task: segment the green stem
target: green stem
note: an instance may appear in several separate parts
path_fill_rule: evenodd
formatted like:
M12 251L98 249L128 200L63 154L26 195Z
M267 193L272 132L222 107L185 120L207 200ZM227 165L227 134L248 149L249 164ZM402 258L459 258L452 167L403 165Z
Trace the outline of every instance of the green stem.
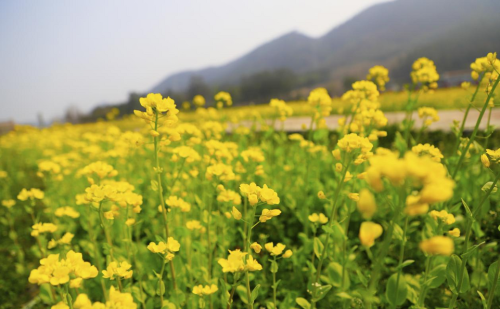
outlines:
M344 167L342 176L339 180L336 190L332 198L334 202L333 203L332 212L330 218L329 227L332 227L334 222L336 221L336 217L339 198L338 198L341 190L343 186L346 175L351 162L350 155L347 158L347 163ZM328 232L327 234L325 242L322 253L319 257L319 260L317 269L315 279L312 283L313 287L312 296L313 297L312 302L312 308L316 308L316 301L315 301L317 289L317 284L318 286L321 274L323 262L327 255L327 249L329 245L330 235Z
M457 151L460 143L460 138L463 134L466 120L467 120L468 115L473 103L474 102L480 86L484 74L482 74L479 79L478 84L472 97L471 98L469 103L464 114L464 116L459 130L457 133L457 139L454 146L452 154L454 155Z
M497 262L497 267L492 285L491 284L491 288L489 292L487 305L487 309L489 309L491 308L495 293L497 284L499 280L500 272L500 256Z
M429 274L429 271L432 263L433 257L434 256L431 256L426 258L426 266L424 274L423 283L425 283ZM420 296L418 302L420 306L424 306L423 305L425 302L425 300L427 292L427 287L422 287Z
M500 81L500 78L498 78L493 85L491 90L481 110L473 131L471 136L466 146L462 151L458 162L452 174L452 179L456 179L455 178L457 174L460 169L466 154L474 140L475 140L477 134L479 130L479 126L486 110L488 106L488 104L494 93L497 86Z
M164 301L164 291L162 290L163 278L164 271L165 267L165 262L166 261L162 260L162 269L161 267L160 277L158 281L159 288L160 292L160 296L161 306L163 309Z
M401 277L402 270L401 266L403 262L405 246L406 242L406 236L409 218L410 217L406 216L403 230L403 234L399 256L399 260L398 267L399 267L397 276L396 283L395 299L397 300L398 297L400 277ZM395 303L394 306L390 306L393 308L397 307L396 306Z
M158 186L158 193L162 209L162 215L164 224L165 232L165 241L168 241L169 233L167 214L167 211L163 195L163 190L161 178L161 172L158 153L159 152L158 145L158 138L156 135L154 138L154 150L155 156L156 170ZM172 278L173 286L174 290L177 290L177 286L175 274L174 264L173 259L170 263L170 267ZM154 130L157 131L158 127L158 111L155 111L155 125Z
M276 294L276 272L273 271L272 273L273 275L273 300L274 308L279 308L277 307ZM274 256L274 263L276 263L276 256Z

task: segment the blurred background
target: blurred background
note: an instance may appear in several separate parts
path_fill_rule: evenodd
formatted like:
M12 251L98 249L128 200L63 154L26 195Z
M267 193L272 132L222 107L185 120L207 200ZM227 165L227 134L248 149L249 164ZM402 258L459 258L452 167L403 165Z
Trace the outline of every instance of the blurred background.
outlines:
M382 65L390 69L390 80L387 91L398 91L408 82L413 61L420 57L427 57L435 61L440 76L439 87L453 87L470 80L470 63L489 52L500 51L500 0L469 1L461 0L404 0L390 1L368 0L346 1L224 1L47 1L3 0L0 4L0 127L7 130L17 122L44 126L54 121L75 123L93 121L102 117L112 108L117 107L122 115L129 114L139 107L138 98L150 92L171 96L180 105L201 93L211 106L214 94L221 90L231 93L235 106L268 103L271 98L299 101L306 98L310 90L319 86L327 88L331 95L338 96L351 87L352 82L365 78L368 69L374 65Z

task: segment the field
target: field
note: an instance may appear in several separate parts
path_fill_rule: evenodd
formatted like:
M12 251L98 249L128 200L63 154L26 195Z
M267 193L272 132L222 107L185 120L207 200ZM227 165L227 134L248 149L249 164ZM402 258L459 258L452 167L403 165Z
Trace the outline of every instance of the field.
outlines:
M151 93L140 100L139 110L118 120L113 110L106 120L80 125L63 124L40 129L22 125L0 137L1 262L0 308L148 308L451 308L500 308L500 227L497 183L500 177L500 138L489 122L499 78L500 62L493 53L470 65L477 84L442 90L436 89L439 77L433 62L425 58L416 59L407 92L382 94L389 72L380 65L371 69L366 80L356 82L342 98L332 99L324 88L313 89L306 102L289 102L273 99L267 107L234 107L230 94L223 92L216 95L217 108L204 108L205 98L195 97L196 112L185 112L175 100ZM464 133L465 118L457 120L451 133L433 133L427 128L438 119L438 109L461 109L466 116L472 108L480 110L473 132ZM302 135L277 129L282 121L294 115L310 116ZM396 126L388 126L384 111L403 110L406 119ZM334 113L342 113L337 131L325 129L325 118ZM241 120L259 121L268 119L276 126L238 126ZM424 125L414 126L418 118ZM485 131L478 125L487 122ZM227 133L228 124L235 129Z

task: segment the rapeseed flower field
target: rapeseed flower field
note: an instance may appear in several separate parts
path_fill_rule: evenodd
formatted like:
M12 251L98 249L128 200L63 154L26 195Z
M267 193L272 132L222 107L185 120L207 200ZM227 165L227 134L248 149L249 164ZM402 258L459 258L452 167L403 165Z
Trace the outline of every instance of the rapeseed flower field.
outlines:
M500 150L492 147L493 126L481 131L478 124L490 120L500 68L496 53L491 53L471 64L475 86L464 82L463 89L437 90L439 75L432 59L420 58L412 65L411 82L404 93L380 95L391 73L379 65L369 70L366 80L358 81L340 99L332 99L325 88L312 90L306 102L289 103L275 98L263 109L229 108L233 103L230 93L220 92L215 96L216 108L205 108L206 99L198 95L192 100L197 112L185 113L172 98L152 93L140 99L141 108L132 115L114 121L114 110L107 121L77 125L65 124L39 129L23 125L0 137L0 160L2 247L5 277L21 278L17 284L27 303L19 304L11 286L3 286L2 306L57 309L122 308L271 308L500 308L499 211L497 185L500 175ZM436 107L458 107L465 107L463 119L457 119L445 148L428 141L427 127L440 118ZM275 125L297 114L310 116L310 122L304 126L304 134L288 133L273 126L238 126L240 119L270 119ZM406 114L392 141L387 140L387 119L383 113L396 103ZM464 124L472 107L481 110L472 134L464 135ZM339 129L331 133L325 125L325 116L340 112ZM414 131L415 118L421 118L424 125ZM433 100L439 104L432 106L424 104ZM228 123L235 128L228 134Z

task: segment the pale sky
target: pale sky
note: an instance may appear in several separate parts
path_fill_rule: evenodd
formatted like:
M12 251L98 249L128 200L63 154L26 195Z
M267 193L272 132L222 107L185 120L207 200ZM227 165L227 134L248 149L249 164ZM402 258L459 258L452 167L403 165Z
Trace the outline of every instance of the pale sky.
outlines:
M382 0L311 0L307 1L279 0L254 0L250 1L216 0L209 1L109 0L62 1L52 0L1 0L0 5L0 121L32 122L40 112L46 121L63 115L68 106L73 105L85 113L101 103L118 103L126 100L130 91L146 92L170 74L189 69L195 69L224 64L241 56L262 44L288 32L295 30L313 37L319 37L371 5L386 1Z

